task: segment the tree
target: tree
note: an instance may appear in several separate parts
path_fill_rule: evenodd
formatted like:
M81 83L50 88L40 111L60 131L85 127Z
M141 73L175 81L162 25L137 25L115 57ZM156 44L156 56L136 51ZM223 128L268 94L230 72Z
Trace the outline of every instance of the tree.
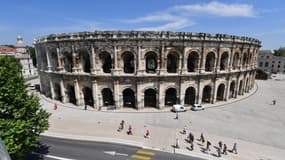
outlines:
M283 47L278 48L280 49L274 50L274 51L273 55L276 56L285 56L285 48Z
M8 56L0 56L0 136L3 140L12 159L21 159L25 154L29 152L32 147L36 147L39 143L39 135L43 132L48 129L48 119L50 114L41 108L39 100L36 96L32 95L28 95L27 86L22 76L20 75L21 65L18 60L12 57Z
M30 47L29 45L28 50L28 52L30 55L32 59L34 67L35 66L37 66L36 56L35 49L34 47Z

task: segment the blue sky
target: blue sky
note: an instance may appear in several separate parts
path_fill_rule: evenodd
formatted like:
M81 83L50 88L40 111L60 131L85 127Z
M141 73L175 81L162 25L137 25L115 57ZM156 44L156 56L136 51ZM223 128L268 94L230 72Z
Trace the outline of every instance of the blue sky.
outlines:
M104 30L162 30L194 32L221 33L253 37L262 41L262 49L276 49L285 45L285 3L281 0L254 0L250 1L240 0L221 0L217 1L207 0L115 0L104 0L100 1L90 0L48 0L44 1L40 0L11 0L1 2L0 27L0 44L15 44L17 35L22 35L25 43L31 45L34 38L53 33Z

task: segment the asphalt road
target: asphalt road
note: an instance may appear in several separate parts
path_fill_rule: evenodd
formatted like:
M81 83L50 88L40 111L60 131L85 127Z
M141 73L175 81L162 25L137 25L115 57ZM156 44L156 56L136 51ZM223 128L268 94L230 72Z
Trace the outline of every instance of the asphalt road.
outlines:
M26 159L35 160L41 160L39 159L48 160L203 160L203 159L186 156L182 155L163 152L151 150L142 149L142 148L124 145L98 142L85 141L71 140L63 139L48 137L41 137L41 141L42 145L40 149L33 151L39 153L31 155Z

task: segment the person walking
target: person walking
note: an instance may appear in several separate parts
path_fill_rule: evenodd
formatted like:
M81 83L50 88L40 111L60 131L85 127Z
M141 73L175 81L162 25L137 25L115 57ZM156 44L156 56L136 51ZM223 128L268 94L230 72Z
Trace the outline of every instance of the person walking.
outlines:
M178 148L180 148L179 141L178 137L177 139L176 137L176 143L175 147Z
M147 130L145 136L145 138L149 138L150 136L150 132L151 131Z
M184 126L183 129L182 133L185 134L186 134L186 126Z
M225 143L223 147L223 152L222 153L226 155L227 155L227 145Z
M127 134L129 135L132 135L132 128L130 124L129 127Z
M237 149L237 143L235 142L233 146L232 151L233 153L238 154Z
M194 144L192 140L190 143L190 150L193 151L194 149Z
M216 150L217 148L217 157L221 157L221 148L217 147Z
M120 129L123 130L124 129L124 125L125 121L123 119L120 124Z
M206 150L209 151L210 151L210 145L211 145L210 141L207 140L206 146Z
M276 103L276 100L275 99L272 101L273 105L277 104Z
M204 133L201 133L199 141L201 141L204 145L205 140L203 134Z
M58 106L57 108L57 103L54 103L54 107L53 105L54 110L57 110Z
M219 141L218 144L220 149L222 149L223 143L222 145L222 141Z

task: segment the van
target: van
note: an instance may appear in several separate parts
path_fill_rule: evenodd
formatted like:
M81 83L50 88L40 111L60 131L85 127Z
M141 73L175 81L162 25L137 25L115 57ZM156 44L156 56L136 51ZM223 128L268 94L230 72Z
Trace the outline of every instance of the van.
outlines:
M178 104L174 104L176 105L173 105L172 110L174 112L185 112L186 110L186 108L182 105Z

